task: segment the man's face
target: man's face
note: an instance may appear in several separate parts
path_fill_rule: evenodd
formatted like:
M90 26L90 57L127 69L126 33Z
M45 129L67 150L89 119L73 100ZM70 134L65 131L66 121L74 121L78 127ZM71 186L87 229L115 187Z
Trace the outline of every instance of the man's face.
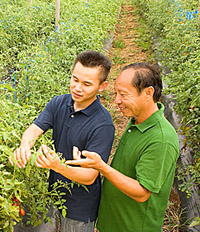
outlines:
M139 94L136 88L131 84L134 74L134 70L132 69L128 69L124 71L117 77L115 84L116 97L115 102L119 107L124 116L129 117L134 117L136 122L140 122L144 115L146 110L147 104L146 100L145 89Z
M75 66L72 72L72 75L70 83L70 88L72 96L73 101L74 99L75 105L78 104L79 108L83 109L90 105L96 98L96 93L97 95L98 91L103 91L104 89L104 85L105 83L100 84L100 78L101 72L99 68L97 67L94 68L84 67L79 61Z

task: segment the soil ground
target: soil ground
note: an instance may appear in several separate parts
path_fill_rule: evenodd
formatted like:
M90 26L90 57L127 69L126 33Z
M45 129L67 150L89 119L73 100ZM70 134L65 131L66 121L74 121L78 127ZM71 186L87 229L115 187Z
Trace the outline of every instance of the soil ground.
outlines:
M113 65L109 77L109 85L107 89L101 97L101 101L110 112L111 112L116 130L115 139L114 143L111 157L109 161L110 162L118 144L120 138L127 124L128 119L123 116L114 102L115 97L114 94L114 82L122 67L126 66L128 64L138 62L144 62L155 63L152 57L152 49L143 43L141 47L141 37L140 28L140 16L136 15L136 10L129 0L127 0L122 6L116 26L112 46L109 50L108 56L112 61ZM163 232L178 232L180 226L179 219L179 215L180 201L178 196L173 187L171 192L168 206L166 212L163 227ZM94 230L97 232L99 230Z

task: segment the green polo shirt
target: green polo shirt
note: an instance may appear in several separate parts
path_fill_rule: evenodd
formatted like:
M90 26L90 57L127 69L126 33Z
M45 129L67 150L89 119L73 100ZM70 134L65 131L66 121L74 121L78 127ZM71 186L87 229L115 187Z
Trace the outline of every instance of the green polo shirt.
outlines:
M176 132L170 123L168 122L163 113L164 107L161 103L158 103L159 110L141 124L135 125L133 119L129 121L128 125L122 136L113 160L111 166L125 175L130 177L139 181L139 183L153 193L146 202L139 203L124 194L115 187L105 178L103 188L100 206L99 210L97 227L100 232L161 232L162 225L167 204L170 192L173 182L177 159L179 155L179 147L178 138Z

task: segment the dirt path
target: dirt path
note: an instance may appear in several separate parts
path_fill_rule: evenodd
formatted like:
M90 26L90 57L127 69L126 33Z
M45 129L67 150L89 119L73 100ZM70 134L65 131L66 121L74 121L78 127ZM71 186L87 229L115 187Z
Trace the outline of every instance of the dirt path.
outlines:
M135 12L133 5L127 3L122 5L118 21L116 25L114 37L112 47L109 51L108 55L112 62L112 67L111 72L109 76L109 85L107 89L103 95L101 99L102 103L108 108L112 115L116 130L116 138L114 144L112 153L114 152L117 146L119 138L120 138L127 124L128 119L122 115L117 106L114 102L115 97L114 94L114 82L121 69L125 66L131 63L140 62L148 62L152 60L151 55L151 50L145 51L144 52L144 48L139 45L139 39L141 35L138 30L141 30L137 17L134 12ZM130 2L129 0L126 2Z
M122 67L128 64L138 62L148 62L150 63L155 62L152 58L152 53L151 46L149 46L148 36L144 36L145 25L141 25L141 19L137 15L133 6L130 0L127 0L122 6L118 21L116 27L112 47L109 51L109 57L112 61L113 65L109 77L109 85L107 89L103 95L101 99L102 103L109 109L113 118L114 123L116 130L115 139L110 160L110 162L118 144L120 138L127 124L128 119L123 116L114 102L115 97L114 94L114 82ZM179 202L178 195L174 191L174 189L172 189L170 197L170 203L167 209L163 226L163 232L178 232L180 224L179 221Z

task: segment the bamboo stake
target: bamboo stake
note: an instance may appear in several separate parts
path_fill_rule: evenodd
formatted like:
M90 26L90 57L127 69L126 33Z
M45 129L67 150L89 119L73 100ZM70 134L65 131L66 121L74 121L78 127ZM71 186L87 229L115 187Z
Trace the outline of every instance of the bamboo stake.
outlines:
M200 23L200 0L199 0L198 13L198 19Z
M30 0L30 9L32 6L32 0Z
M198 11L200 14L200 0L199 1Z
M59 24L60 10L60 0L56 0L56 13L55 28L56 32L59 31Z

